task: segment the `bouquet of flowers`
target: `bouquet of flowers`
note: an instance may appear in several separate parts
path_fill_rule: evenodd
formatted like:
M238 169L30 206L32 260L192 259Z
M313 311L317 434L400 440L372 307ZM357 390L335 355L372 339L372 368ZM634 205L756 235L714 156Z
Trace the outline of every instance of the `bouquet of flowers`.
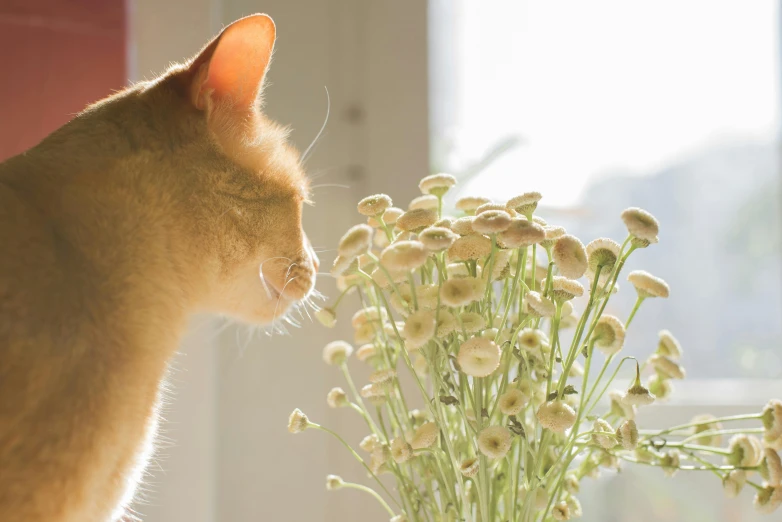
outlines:
M759 511L771 514L782 502L782 400L772 400L756 414L717 418L704 414L685 424L654 430L635 424L636 410L671 396L674 380L685 378L680 344L670 332L661 330L655 351L644 361L621 356L627 330L645 300L668 297L667 282L642 270L626 275L638 298L625 319L604 313L628 258L636 251L657 244L659 224L649 212L629 207L620 215L629 233L622 243L602 237L587 244L535 215L541 194L529 191L501 205L480 197L463 197L454 204L462 217L442 216L443 196L457 181L448 174L436 174L420 180L421 196L412 201L407 212L393 206L388 195L374 195L359 201L358 210L368 221L352 227L341 239L332 272L338 279L341 295L331 306L316 312L321 323L333 327L344 296L357 296L362 308L351 317L355 333L355 359L373 368L366 385L355 386L349 368L354 346L344 341L329 342L322 351L325 362L341 369L348 392L336 386L326 395L329 407L354 409L366 422L367 434L358 444L363 456L335 432L313 422L297 408L289 418L289 431L296 434L312 427L335 435L364 467L373 487L329 475L327 489L357 488L377 498L393 521L560 521L578 518L583 513L577 495L582 480L626 463L658 467L669 476L680 471L704 470L715 474L729 497L748 487L755 490L754 504ZM627 389L610 389L620 373L631 379ZM378 476L391 474L396 488L387 488ZM425 406L411 410L410 398Z

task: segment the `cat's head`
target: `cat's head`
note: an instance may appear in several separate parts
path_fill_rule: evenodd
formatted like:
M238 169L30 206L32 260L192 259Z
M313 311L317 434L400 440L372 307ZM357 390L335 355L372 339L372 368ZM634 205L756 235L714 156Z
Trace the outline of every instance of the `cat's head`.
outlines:
M287 141L287 131L268 118L260 109L264 80L272 55L276 33L274 22L267 15L254 15L239 20L228 26L190 62L173 68L163 77L141 88L155 95L154 90L168 89L159 96L176 95L179 108L179 132L184 144L178 157L189 174L188 196L197 229L195 237L203 238L204 263L209 263L210 289L202 304L205 308L257 324L266 324L283 315L295 304L307 299L313 290L318 266L318 259L302 227L302 210L308 199L308 182L298 153Z

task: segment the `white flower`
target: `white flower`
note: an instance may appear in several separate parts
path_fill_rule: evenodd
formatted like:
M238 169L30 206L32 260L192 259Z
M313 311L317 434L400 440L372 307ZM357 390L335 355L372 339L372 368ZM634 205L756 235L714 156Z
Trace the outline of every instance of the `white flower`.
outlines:
M397 438L392 441L391 446L391 454L394 461L399 464L405 462L410 459L413 455L413 451L411 446L402 438Z
M462 328L469 334L472 334L482 330L487 326L483 316L475 312L466 312L459 315L462 324Z
M639 270L630 273L627 278L635 288L640 298L656 297L665 298L669 297L669 287L665 281L660 278L656 277L645 271Z
M414 232L420 231L434 224L438 219L436 210L419 208L417 209L409 210L397 219L396 227L403 231Z
M732 470L727 474L723 480L723 486L725 494L729 498L734 498L738 496L746 483L746 471L742 470Z
M455 233L461 236L465 236L471 234L475 232L472 227L472 224L475 218L474 216L466 216L461 218L457 219L451 223L451 230Z
M379 444L379 440L378 436L374 434L370 434L363 438L361 442L359 443L359 447L363 450L369 453L372 453L375 447Z
M330 308L323 308L316 311L315 314L316 319L324 326L331 328L335 327L336 321L336 315L334 311Z
M530 291L526 295L524 303L528 307L528 311L540 317L553 317L556 310L555 304L549 299L542 297L540 293L534 291Z
M665 475L669 477L673 477L679 469L680 465L680 453L675 449L669 451L664 453L660 460L661 467Z
M436 335L438 338L442 338L457 330L459 326L454 316L450 312L445 309L440 309L436 330Z
M606 355L616 354L622 349L626 333L624 325L619 319L611 315L602 315L598 321L593 332L592 338L597 348Z
M404 210L397 207L390 207L383 212L382 216L378 217L369 216L366 223L374 228L381 228L383 223L387 225L394 225L399 217L404 213ZM379 237L386 237L382 233Z
M418 241L399 241L392 244L381 252L380 262L387 268L391 270L415 270L424 264L428 257L428 252L424 245Z
M634 419L636 414L636 407L623 401L624 394L616 390L609 391L609 396L611 408L611 413L620 417L628 419Z
M493 234L501 232L507 229L511 223L511 216L506 212L502 210L491 210L479 213L472 223L472 227L475 232L486 234Z
M582 296L584 292L584 288L578 281L561 276L552 276L550 295L553 300L561 302Z
M459 349L457 360L463 372L468 375L475 377L486 377L495 371L499 365L501 353L498 345L491 340L480 337L474 337L462 343Z
M352 346L346 342L341 340L331 342L326 345L323 350L323 359L327 364L334 365L339 365L346 361L347 358L352 354L353 350Z
M667 330L661 330L659 333L659 340L657 352L674 360L678 360L682 354L682 349L680 344L676 338Z
M476 278L467 277L461 278L454 278L446 280L442 285L440 292L441 303L451 307L458 307L466 305L481 298L480 293L476 291L478 282Z
M349 403L347 396L345 392L342 388L334 387L327 395L327 401L328 405L332 408L337 408L347 406Z
M779 438L782 434L782 400L776 399L771 399L763 409L761 418L764 428L764 439L770 441Z
M671 358L655 353L649 359L649 361L660 374L672 379L684 379L686 375L685 369Z
M530 396L524 394L521 390L512 388L510 389L500 396L499 401L499 408L502 413L506 415L518 415L530 400Z
M552 514L555 520L560 521L565 521L570 520L570 509L568 504L564 501L559 501L552 509Z
M722 428L722 424L718 422L714 416L709 414L702 414L694 417L691 422L698 425L692 427L692 435L698 435L707 432L721 430ZM721 435L717 434L711 435L708 434L692 439L695 444L706 446L719 446L722 441Z
M731 465L738 467L753 467L759 465L763 457L762 446L757 438L743 434L733 436L729 443L729 448L730 454L726 456L726 461Z
M402 335L405 340L405 345L409 348L416 349L421 347L427 343L435 334L435 313L429 310L419 310L408 317L403 328Z
M489 198L482 197L466 196L468 197L463 197L457 200L455 204L455 208L459 210L463 211L467 213L472 213L479 207L484 204L492 202Z
M545 239L545 231L543 227L537 223L530 221L523 217L513 218L507 228L498 234L498 243L504 248L518 248L539 243Z
M564 489L572 495L578 493L580 490L580 485L579 478L573 473L567 473L564 480Z
M512 198L506 204L507 208L512 209L521 214L527 215L529 217L537 207L537 204L543 196L538 192L527 192Z
M581 518L583 515L583 510L580 501L575 497L571 495L566 500L568 506L570 510L571 518L575 519L576 518Z
M437 440L439 435L439 427L433 422L427 422L420 426L415 432L410 443L411 447L414 449L430 448Z
M463 461L460 466L460 471L462 475L469 478L474 477L477 473L479 469L479 459L474 457L473 458L469 458Z
M657 400L664 400L670 397L674 390L674 386L668 378L656 373L649 378L648 385L649 390L655 395Z
M342 478L336 475L327 475L326 480L326 490L335 490L340 488L345 484Z
M559 399L555 399L542 404L538 409L536 416L542 426L556 433L563 433L575 424L576 418L575 410L570 406Z
M472 233L458 238L451 246L448 250L449 259L456 261L478 260L488 256L491 252L492 248L492 244L490 239L482 235L476 233Z
M593 428L592 441L598 445L605 449L612 449L617 443L614 430L612 426L608 422L601 418L597 418L593 424Z
M545 235L544 239L539 243L547 250L551 249L559 238L563 237L566 233L566 229L560 226L548 225L543 227Z
M490 458L497 459L504 457L510 449L512 443L510 430L502 426L490 426L482 430L478 436L478 447L481 453Z
M534 499L535 509L540 510L545 509L548 504L549 498L548 492L544 486L540 486L536 490Z
M368 379L370 383L382 386L386 386L392 383L393 380L396 376L396 371L392 369L385 369L383 370L378 370L374 372L369 375Z
M559 274L570 279L577 279L583 276L588 268L586 251L584 246L578 238L572 235L567 234L562 236L555 242L552 253L553 260L559 270Z
M639 436L635 420L629 419L623 422L616 431L617 440L626 450L633 450L637 447Z
M376 216L382 214L387 209L392 206L392 201L390 197L384 194L378 194L369 196L361 200L358 204L358 212L363 215L368 216Z
M338 250L338 255L350 258L355 257L367 251L371 245L373 232L371 227L365 224L360 224L352 227L343 235L339 243Z
M533 351L538 349L544 345L548 344L548 340L545 333L541 330L529 328L523 328L518 335L518 341L520 346L527 351Z
M645 387L640 384L640 381L637 381L636 384L629 388L622 397L622 401L626 404L633 406L640 406L649 405L653 403L656 397Z
M776 487L782 485L782 460L776 450L770 448L766 448L763 450L764 460L764 464L767 469L768 473L767 479L769 484Z
M433 194L437 196L441 196L447 192L449 188L453 187L457 181L455 177L449 174L440 173L424 177L419 183L419 188L423 194Z
M439 201L436 196L427 194L415 198L410 202L408 206L408 210L423 209L437 210L439 205Z
M360 346L356 352L356 357L362 362L367 362L371 358L377 355L377 350L374 344L365 344Z
M388 312L383 308L372 307L368 308L363 308L354 313L351 319L351 323L354 328L358 328L369 322L380 323L388 319Z
M619 244L612 240L607 238L600 238L594 240L587 245L586 251L589 269L592 273L596 272L599 267L601 270L601 274L611 272L618 258L621 248Z
M299 433L303 431L309 427L309 421L307 417L300 409L295 408L289 417L288 427L288 431L293 434Z
M433 226L425 229L418 234L418 240L429 250L435 252L439 252L447 249L460 237L454 232L448 228Z
M774 512L782 503L782 486L775 486L767 485L757 493L754 499L754 505L757 511L763 514L769 514Z
M357 267L355 257L347 257L339 255L335 259L333 263L332 268L330 272L332 276L338 276L343 274L353 267Z
M642 209L635 207L631 207L622 212L621 217L630 234L649 243L658 243L659 224L656 218L650 213Z

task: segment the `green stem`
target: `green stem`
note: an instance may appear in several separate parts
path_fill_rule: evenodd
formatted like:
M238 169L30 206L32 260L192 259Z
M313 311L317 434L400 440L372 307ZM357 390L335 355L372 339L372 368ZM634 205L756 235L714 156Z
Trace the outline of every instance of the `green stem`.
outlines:
M345 482L344 481L341 487L344 488L355 489L366 493L374 497L383 507L387 511L391 517L395 516L395 513L385 501L377 492L370 488L361 484Z

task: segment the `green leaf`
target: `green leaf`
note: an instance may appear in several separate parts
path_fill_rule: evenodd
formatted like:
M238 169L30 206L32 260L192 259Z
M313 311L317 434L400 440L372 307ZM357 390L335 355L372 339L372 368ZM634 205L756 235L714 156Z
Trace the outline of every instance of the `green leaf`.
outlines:
M569 395L578 394L578 392L574 387L573 385L567 385L564 390L563 394L565 395Z
M551 401L557 399L558 395L558 391L552 391L547 397L547 401Z
M450 395L442 395L438 397L440 398L439 399L443 404L448 405L454 405L459 404L459 400L455 397Z

